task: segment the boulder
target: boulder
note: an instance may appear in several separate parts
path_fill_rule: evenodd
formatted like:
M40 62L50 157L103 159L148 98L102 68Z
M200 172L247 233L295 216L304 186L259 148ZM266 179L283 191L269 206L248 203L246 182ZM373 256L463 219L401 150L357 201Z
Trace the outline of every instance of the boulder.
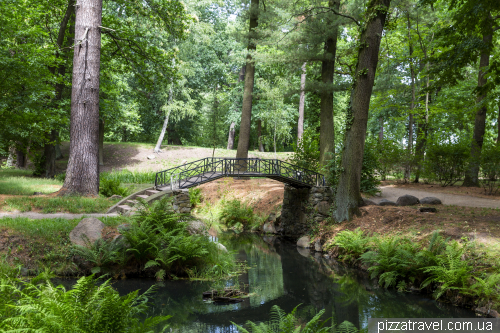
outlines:
M304 257L309 258L311 253L310 254L310 250L306 248L297 247L297 249L298 253Z
M327 201L320 201L315 207L316 211L321 214L327 216L331 215L330 214L330 206Z
M314 247L315 251L320 252L322 252L322 248L321 241L318 239L317 239L314 244Z
M123 197L119 195L115 195L117 194L113 195L110 197L108 198L111 199L123 199Z
M397 204L395 202L387 200L388 199L381 199L378 205L383 206L396 206Z
M377 205L377 203L369 199L367 199L363 198L363 200L364 206Z
M197 234L203 234L206 230L206 226L202 221L196 220L195 221L191 221L188 223L187 230L188 231L190 235Z
M277 233L273 222L268 222L264 224L263 229L262 229L264 233L270 233L275 234Z
M309 236L302 236L302 237L298 239L297 244L298 247L305 248L309 248L311 247L310 240Z
M487 307L479 307L475 309L475 312L481 315L492 318L500 318L500 314L496 311L492 309L488 309Z
M101 232L105 226L101 221L95 218L90 217L82 219L79 223L70 233L70 241L75 244L83 246L86 246L86 242L88 241L93 244L96 240L102 238Z
M418 198L414 196L410 195L405 195L398 198L396 204L399 206L409 206L418 204L420 202Z
M442 204L441 200L439 198L433 197L424 197L426 198L422 198L420 201L421 204L428 204L435 205Z
M276 221L276 214L274 213L270 213L270 214L267 220L268 222L272 222Z
M227 248L222 244L220 243L215 243L217 247L220 250L218 251L224 252L228 252Z
M147 159L151 160L156 158L156 156L154 155L149 155L148 154Z
M430 212L435 213L437 212L436 208L432 207L423 207L418 210L421 212Z

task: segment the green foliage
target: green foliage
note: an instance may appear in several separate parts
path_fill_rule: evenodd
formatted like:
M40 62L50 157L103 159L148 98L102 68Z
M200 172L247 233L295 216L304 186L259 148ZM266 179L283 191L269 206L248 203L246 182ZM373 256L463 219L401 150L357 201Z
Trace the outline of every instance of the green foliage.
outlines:
M151 332L171 316L151 317L144 321L142 317L147 309L148 298L151 293L152 289L139 296L138 291L133 292L121 297L118 292L111 287L109 280L101 284L92 276L80 278L71 290L67 290L62 286L54 286L50 280L51 274L44 273L28 282L22 280L1 278L0 283L0 328L4 332L35 331L56 333L61 332L93 332ZM163 332L168 328L164 326L159 330Z
M402 164L404 157L405 153L401 145L394 141L386 138L381 142L377 141L375 147L378 166L377 170L381 177L381 180L386 180L390 174L397 175L402 174L403 165Z
M481 174L482 178L480 182L484 189L486 193L490 195L494 195L500 191L500 144L494 145L491 143L482 146L481 159Z
M121 183L134 184L154 184L156 172L152 171L132 171L125 169L121 170L108 172L101 172L100 177L101 181L104 179L117 181Z
M315 133L311 128L308 128L304 131L302 139L298 141L298 144L293 144L294 153L291 157L289 161L292 164L300 166L300 167L318 172L319 170L319 159L320 155L319 146L319 133Z
M311 320L304 324L302 324L296 314L298 306L293 309L291 313L287 314L275 304L271 309L270 316L271 318L269 322L262 322L258 324L248 321L245 325L250 329L247 329L233 323L241 333L328 333L332 332L337 333L357 333L358 331L356 327L349 322L345 321L337 327L333 326L326 326L328 320L320 320L325 311L324 309L317 313Z
M422 287L426 287L432 283L438 284L438 289L436 292L436 298L438 298L449 290L456 290L461 291L465 290L472 277L472 269L467 260L461 260L466 251L466 246L461 246L458 242L454 241L447 245L444 253L436 256L436 265L422 268L423 272L431 275L422 283Z
M338 246L341 251L341 258L345 261L354 261L362 255L368 248L368 243L370 242L370 238L365 236L363 231L358 227L355 231L346 230L342 231L336 235L332 244Z
M222 223L223 223L229 227L242 227L245 229L250 228L256 221L257 223L258 217L254 213L251 207L247 204L241 202L241 201L235 199L233 200L223 202L223 206L219 217Z
M191 187L193 188L189 188L188 192L189 194L190 202L193 207L195 207L201 203L202 201L202 196L201 189L197 187Z
M381 183L376 177L376 172L380 169L376 155L376 144L368 139L365 143L365 147L364 151L362 168L361 172L360 187L361 192L366 193L372 195L381 191L376 187Z
M93 265L91 272L94 274L101 273L105 273L107 268L112 264L118 260L120 251L123 251L123 243L118 240L107 241L104 239L98 239L92 244L87 237L85 240L85 246L77 245L73 245L73 254L81 256L85 260L89 262Z
M470 293L478 298L477 302L479 306L487 305L489 309L495 300L500 305L500 273L490 274L485 278L478 277L474 276L476 283L470 287Z
M424 165L424 175L427 179L440 182L442 186L452 185L464 177L470 153L470 148L466 140L462 140L456 143L451 141L430 144L426 153L426 159Z
M64 182L66 177L66 173L64 172L65 173L56 174L54 177L55 180L62 182Z
M127 188L121 186L121 183L119 179L109 179L101 177L99 185L99 194L100 194L106 197L110 197L113 195L119 195L123 197L129 196L130 192L131 191Z

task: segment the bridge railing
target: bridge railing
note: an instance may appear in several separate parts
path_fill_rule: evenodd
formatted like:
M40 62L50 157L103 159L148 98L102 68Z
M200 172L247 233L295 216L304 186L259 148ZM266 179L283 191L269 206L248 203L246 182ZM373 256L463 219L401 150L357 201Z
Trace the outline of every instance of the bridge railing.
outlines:
M253 177L251 176L276 178L285 181L292 180L296 183L303 184L310 186L321 186L325 183L323 175L313 171L299 167L290 163L275 159L243 158L205 158L157 173L155 181L155 186L163 186L170 185L171 189L182 188L188 188L208 181L212 179L229 176L238 177Z

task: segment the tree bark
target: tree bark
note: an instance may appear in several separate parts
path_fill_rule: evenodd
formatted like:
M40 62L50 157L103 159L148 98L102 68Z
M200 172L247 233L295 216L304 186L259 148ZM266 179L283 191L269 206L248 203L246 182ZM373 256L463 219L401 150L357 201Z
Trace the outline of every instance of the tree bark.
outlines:
M322 78L323 88L320 96L321 100L320 111L320 165L324 167L329 159L331 159L335 153L335 141L333 117L333 93L332 88L335 65L335 61L337 45L338 29L338 24L335 23L332 28L331 35L327 37L324 48L324 59L322 62ZM340 0L329 0L329 7L338 12L340 7Z
M97 196L99 189L99 160L98 156L99 148L99 80L101 37L100 29L102 17L102 0L79 0L76 10L75 39L76 43L74 48L70 132L70 155L64 185L59 194L77 194L89 196Z
M103 121L100 117L99 122L99 166L103 166L104 164L104 157L103 159L104 151L104 138L105 124L104 119Z
M373 88L378 61L379 49L387 13L390 5L391 0L371 0L368 4L366 15L367 20L359 38L359 47L355 79L351 94L350 103L347 111L347 120L344 147L341 160L341 169L336 194L336 208L335 217L338 222L349 220L356 214L360 213L359 206L362 202L360 191L360 182L368 115L370 100Z
M411 83L411 99L409 117L408 155L406 163L404 177L404 182L409 182L410 178L412 161L413 145L413 112L415 104L415 72L413 62L413 46L411 38L411 26L410 15L408 12L407 17L408 34L409 50L409 56Z
M471 159L469 165L463 184L463 186L479 186L479 173L481 153L485 131L487 111L487 105L481 105L483 101L487 96L487 92L480 89L487 84L487 73L483 72L484 67L489 67L492 44L492 30L491 32L483 35L483 42L487 47L481 52L480 59L480 68L478 78L478 87L479 91L477 96L476 103L478 107L475 117L475 123L472 143L471 144ZM490 15L489 22L491 29L493 24L493 23Z
M234 145L235 131L235 122L232 122L230 126L228 140L227 148L228 150L232 150Z
M255 29L258 25L259 7L259 0L251 0L250 9L250 16L249 39L247 49L249 53L247 56L243 101L239 137L236 158L247 158L250 138L251 122L252 100L254 84L255 66L250 51L256 51L255 36ZM246 170L246 164L240 164L239 169L240 171Z
M6 167L9 168L13 167L14 165L14 156L16 152L14 146L10 146L12 147L9 147L9 154L6 163Z
M302 138L304 130L304 117L305 95L306 73L306 68L307 62L304 62L302 66L302 70L300 88L299 110L298 124L297 135L297 146Z
M166 114L165 118L161 132L154 150L155 153L160 153L161 151L161 145L163 141L168 125L169 120L170 110ZM171 87L169 91L168 104L170 104L172 100L173 96L173 88Z
M16 168L20 169L24 169L26 166L27 161L25 152L21 149L17 147L15 148L16 156Z
M426 81L426 86L425 109L425 113L424 117L420 121L418 125L417 139L416 154L417 169L416 171L414 183L419 183L419 179L424 158L428 134L428 118L429 112L430 94L429 90L430 84L430 78L427 74ZM427 61L426 67L428 73L429 63Z
M258 148L260 152L264 152L264 148L263 146L261 137L262 133L262 123L261 119L258 119L257 122L257 130L258 144Z

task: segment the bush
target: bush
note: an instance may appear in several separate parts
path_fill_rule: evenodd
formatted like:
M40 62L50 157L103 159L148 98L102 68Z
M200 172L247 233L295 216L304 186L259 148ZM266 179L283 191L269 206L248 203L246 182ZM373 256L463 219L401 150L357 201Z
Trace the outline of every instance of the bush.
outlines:
M491 195L495 195L500 189L500 145L495 145L490 143L482 147L481 158L481 184L487 194Z
M428 147L426 153L426 158L424 164L424 177L432 181L439 181L443 187L450 185L452 185L464 177L470 154L470 148L466 140L462 140L456 143L450 142L431 143Z
M106 197L110 197L113 195L119 195L123 197L127 197L130 193L130 189L121 186L121 184L120 180L116 179L111 179L103 178L100 180L99 193L102 195Z
M319 172L319 159L320 155L319 144L319 134L314 132L311 128L307 128L304 132L301 140L299 140L298 144L293 144L294 153L290 159L289 162L300 167L314 171Z
M221 222L230 227L243 227L243 229L248 229L251 225L255 223L257 218L251 208L247 204L243 203L238 200L232 200L223 202L223 207L219 217L220 217Z
M192 187L194 188L189 188L189 196L191 205L194 207L201 203L202 199L201 189L197 187Z
M54 180L55 179L59 181L64 182L66 177L66 173L64 172L65 173L61 173L54 176Z
M0 330L4 331L49 332L53 333L80 332L84 333L105 332L144 332L152 330L160 324L165 322L170 316L149 317L145 321L142 316L146 313L148 297L152 289L139 296L137 290L121 297L118 292L111 287L109 281L99 284L93 276L80 278L71 290L67 290L62 286L55 287L50 281L51 275L45 273L28 282L16 279L0 279ZM166 326L159 331L165 332Z
M396 175L396 177L403 174L404 168L404 164L405 152L403 147L396 141L384 138L382 142L376 141L378 142L374 143L376 154L378 167L377 170L380 175L382 180L386 180L388 175L392 173Z
M360 257L368 249L368 245L370 238L365 236L363 232L360 228L358 228L353 231L347 230L341 231L335 236L333 244L339 247L341 254L339 257L346 261L353 261Z

